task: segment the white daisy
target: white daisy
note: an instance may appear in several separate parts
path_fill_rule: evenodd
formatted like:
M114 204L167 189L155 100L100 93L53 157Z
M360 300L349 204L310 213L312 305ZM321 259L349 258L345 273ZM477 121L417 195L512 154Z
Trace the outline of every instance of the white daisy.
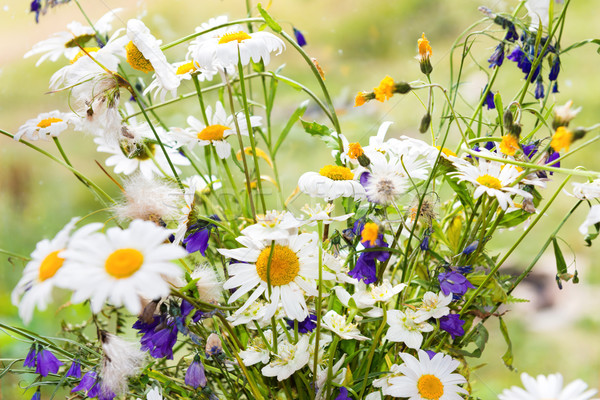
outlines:
M78 22L74 21L67 25L67 31L60 32L56 33L48 39L39 42L33 46L34 47L23 56L27 58L34 55L43 54L37 62L36 66L40 65L44 60L48 59L54 62L58 60L62 55L71 61L80 50L79 46L83 47L91 40L96 38L96 33L92 27L85 26ZM102 16L93 26L101 36L105 36L112 28L111 24L117 13L123 9L114 9Z
M187 81L192 79L192 74L196 74L199 81L211 81L217 72L217 70L213 68L204 68L192 61L184 61L182 62L174 63L172 66L175 71L176 76L180 83L179 87L183 81ZM168 91L162 84L161 81L156 74L155 77L145 90L143 94L152 93L154 98L158 97L161 101L165 100L167 94L171 94L172 98L177 96L177 88Z
M65 259L57 254L66 249L70 234L78 218L74 218L51 240L45 239L37 243L36 248L31 255L31 259L26 266L23 272L23 275L15 287L12 293L11 298L12 303L19 308L19 315L26 325L30 322L35 307L42 311L46 309L56 282L56 274L62 267Z
M360 179L365 189L366 195L368 200L374 203L386 205L392 204L401 195L408 191L411 187L411 183L402 167L401 161L392 157L389 161L382 153L376 153L372 155L370 167L371 170L362 174Z
M264 341L262 337L258 336L254 338L246 348L246 350L240 351L239 354L243 361L244 365L249 366L259 363L265 364L269 363L270 359L270 351ZM264 337L270 346L273 346L273 334L270 329L263 331Z
M93 313L98 313L106 301L116 306L124 305L133 314L139 314L142 309L140 297L154 299L166 296L170 293L170 288L165 279L179 279L182 275L181 269L170 261L187 256L186 251L179 246L164 243L172 232L147 221L134 220L127 229L109 228L105 234L95 231L74 237L70 242L68 248L61 254L66 260L61 271L61 283L74 291L72 302L77 303L89 299ZM96 230L103 226L99 223Z
M247 123L244 115L240 113L234 117L227 114L221 102L217 102L214 113L209 105L206 110L208 125L191 116L187 117L187 122L190 128L186 129L173 128L171 131L172 136L182 145L186 145L192 150L196 144L201 146L214 145L218 156L222 159L228 158L231 153L231 146L225 139L229 136L236 134L236 128L234 118L237 119L241 135L248 136ZM252 128L261 126L261 117L257 116L250 116L250 123Z
M475 200L485 193L491 197L495 197L498 201L499 206L505 211L508 206L515 207L512 196L516 194L526 199L533 199L531 194L513 185L521 174L520 169L515 166L487 160L480 158L478 167L467 162L455 160L454 164L458 171L447 174L460 182L465 181L471 182L475 187L474 195ZM531 183L538 184L536 181ZM527 182L523 179L522 182Z
M368 338L360 334L360 330L358 329L356 324L348 323L346 317L339 314L333 310L329 310L322 318L322 327L329 330L333 332L339 336L343 339L350 340L367 340Z
M161 176L163 172L168 175L173 174L170 166L159 144L154 142L154 135L149 125L145 123L134 127L128 127L127 131L132 135L131 139L122 135L120 143L116 143L106 136L97 137L93 140L98 146L97 151L113 154L104 161L107 166L114 166L115 173L122 173L126 175L130 175L139 170L146 179L152 179L154 174ZM164 145L171 162L175 165L189 165L190 161L175 149L166 145L168 139L161 127L155 127L156 130ZM146 147L153 156L149 157ZM179 173L179 169L175 170Z
M264 376L276 376L278 381L281 381L290 377L295 372L303 367L308 363L310 354L308 350L309 344L309 336L303 335L296 344L285 341L278 343L278 353L270 363L262 368L261 371Z
M135 69L145 73L155 71L155 77L163 90L168 91L174 91L179 86L180 82L172 65L168 63L165 56L160 48L162 41L156 39L142 21L135 19L130 19L127 23L127 36L131 41L126 45L127 59L128 63Z
M320 197L327 201L333 200L339 197L352 197L357 200L365 199L365 190L359 182L354 179L354 173L346 167L331 165L327 165L318 172L306 172L298 179L298 186L301 191L313 197Z
M235 68L240 60L243 67L247 65L251 59L256 63L263 61L265 65L269 64L271 52L276 52L275 55L279 55L285 48L283 41L273 34L263 31L248 33L242 30L238 25L234 27L228 27L226 31L218 37L211 37L196 43L192 53L192 58L201 65L205 66L212 65L220 69Z
M407 347L414 349L419 349L423 340L422 332L430 332L433 330L433 326L425 322L417 322L419 315L413 310L407 309L405 313L399 310L389 310L387 316L387 324L390 326L386 334L385 339L394 342L401 342L405 343Z
M422 303L417 312L418 316L416 319L417 322L425 321L431 318L435 318L437 319L449 314L450 310L448 306L453 298L451 293L446 296L441 292L437 294L430 292L426 292L423 296Z
M369 145L362 148L364 152L370 159L373 154L378 153L385 154L390 151L389 143L384 140L388 129L394 123L390 121L384 121L380 126L376 135L369 137Z
M525 389L514 386L509 389L505 389L498 397L499 400L544 400L548 399L559 400L589 400L597 393L596 389L588 389L588 385L580 379L575 380L563 388L563 376L559 373L547 375L538 375L535 379L526 373L521 373L521 380Z
M39 140L49 140L50 137L57 137L73 123L74 115L60 112L57 110L40 114L36 117L25 122L14 136L14 140L19 140L24 136L30 140L34 141Z
M468 391L458 385L466 383L466 379L461 375L457 373L453 373L460 364L460 362L447 355L438 352L431 360L426 351L418 350L418 359L407 353L401 353L399 354L404 362L398 369L402 376L396 376L389 379L389 386L384 390L384 394L396 397L409 398L412 400L462 400L463 398L459 393L468 395Z
M318 277L318 261L314 255L318 253L316 244L318 239L316 233L291 236L285 240L276 240L273 249L263 241L246 236L241 236L236 239L245 247L234 249L218 249L220 254L238 261L228 267L230 277L224 284L224 289L238 288L228 300L231 304L250 291L255 289L240 310L244 310L263 294L269 301L264 318L270 318L274 315L280 302L288 318L302 321L308 316L308 309L306 304L305 295L314 296L318 294L315 281ZM267 267L270 271L271 297L268 296ZM323 279L333 279L334 275L324 272ZM269 257L271 262L269 267Z

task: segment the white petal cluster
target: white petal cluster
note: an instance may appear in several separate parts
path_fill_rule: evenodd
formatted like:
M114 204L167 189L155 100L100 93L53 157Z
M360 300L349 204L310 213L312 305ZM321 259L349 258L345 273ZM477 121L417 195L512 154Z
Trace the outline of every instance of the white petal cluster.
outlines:
M545 399L568 400L589 400L597 394L597 389L588 389L588 385L580 379L574 381L563 387L563 376L559 373L547 375L549 376L539 375L534 378L526 373L522 373L521 378L524 388L514 386L509 389L505 389L502 393L498 395L498 400L541 400Z

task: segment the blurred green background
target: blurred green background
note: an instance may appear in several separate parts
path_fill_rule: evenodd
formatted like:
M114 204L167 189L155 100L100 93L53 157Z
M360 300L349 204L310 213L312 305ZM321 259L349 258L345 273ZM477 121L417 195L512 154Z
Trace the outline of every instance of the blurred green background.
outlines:
M407 82L421 78L415 56L417 38L425 31L433 47L434 81L447 85L450 46L457 36L472 23L482 18L476 7L484 4L496 11L511 11L518 1L434 0L382 0L369 2L354 0L272 0L269 11L289 33L294 25L304 33L309 45L304 49L319 61L341 117L342 129L348 139L366 144L368 136L375 134L381 121L395 121L387 137L406 135L419 137L417 128L424 109L416 96L395 97L383 104L374 102L357 109L352 107L355 92L374 88L385 74ZM532 302L512 307L506 316L517 369L533 375L562 372L568 382L579 377L596 389L600 382L600 317L597 312L600 307L600 272L594 261L600 254L596 247L585 248L577 227L588 212L582 206L560 234L570 247L565 252L568 264L575 260L582 281L578 286L567 282L561 292L554 282L554 261L551 252L541 259L534 278L514 295L530 298ZM0 136L0 197L1 217L0 249L28 256L41 238L53 236L72 216L88 214L100 207L91 194L66 170L11 139ZM33 15L27 13L28 0L4 0L0 9L0 127L14 134L22 123L42 112L56 109L67 111L65 94L46 94L48 80L61 63L46 62L35 69L36 58L23 59L23 55L34 44L63 29L71 20L85 21L74 3L51 9L36 25ZM246 15L243 0L204 0L200 2L177 0L81 1L93 21L115 6L125 8L114 27L123 27L128 18L141 17L165 44L194 31L194 27L214 16L226 13L233 20ZM575 123L584 127L599 122L600 57L592 45L575 50L561 58L560 92L549 99L561 105L570 99L583 108ZM519 374L504 367L501 358L506 346L495 320L489 320L490 341L482 359L469 359L470 366L481 366L473 372L473 396L491 400L506 387L519 383ZM328 160L328 149L296 127L286 148L279 157L284 193L291 193L302 171L313 170ZM70 131L60 138L74 165L112 194L118 191L93 162L105 160L103 155L96 153L91 138ZM597 36L600 23L600 2L579 0L571 4L562 45ZM564 195L555 209L507 263L515 271L522 270L537 253L546 236L575 201ZM10 301L10 293L21 275L24 262L2 255L0 259L0 317L3 323L23 325ZM29 329L54 337L59 332L61 319L87 317L86 312L73 307L36 313ZM459 110L468 115L486 80L486 75L472 63L465 69L464 102L459 102ZM270 68L286 63L284 74L317 89L300 57L290 51L272 60ZM493 89L510 99L521 84L521 73L507 60ZM17 385L32 381L29 377L5 375L0 382L0 399L25 398ZM0 332L0 358L23 357L29 347ZM278 124L284 125L287 117L304 97L299 93L282 87L279 102L283 112ZM194 98L169 109L168 123L182 125L187 114L198 110ZM497 43L481 35L473 48L474 60L484 65ZM563 164L571 169L580 164L600 171L595 149L588 149ZM489 246L490 255L506 249L521 230L499 234ZM186 55L184 46L166 53L172 62ZM306 119L323 119L315 108L307 111ZM35 143L56 155L56 150L51 143ZM486 111L486 118L495 118L495 113ZM451 145L457 144L457 133L451 139ZM525 128L533 121L524 117ZM311 153L311 158L296 156ZM490 27L485 23L475 29ZM189 84L183 92L193 90ZM551 193L552 185L544 192Z

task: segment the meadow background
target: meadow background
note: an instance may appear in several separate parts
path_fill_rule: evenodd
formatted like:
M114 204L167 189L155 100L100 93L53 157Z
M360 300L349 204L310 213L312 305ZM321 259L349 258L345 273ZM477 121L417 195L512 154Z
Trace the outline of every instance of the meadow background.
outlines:
M339 113L344 134L351 140L365 143L383 121L395 121L387 137L405 135L420 137L417 127L425 109L415 95L396 96L384 104L372 102L358 109L352 108L354 95L360 90L370 90L385 75L408 81L420 78L418 63L415 59L417 38L425 31L433 47L433 80L446 86L451 44L465 28L483 17L476 9L482 4L496 11L510 11L518 0L380 0L367 2L356 0L273 0L268 10L289 33L294 25L304 33L308 42L306 50L324 69L327 83ZM599 242L587 249L577 228L588 210L581 206L560 234L568 264L575 262L582 282L577 285L566 283L561 291L554 282L555 266L551 250L541 259L530 279L514 294L532 301L510 307L506 316L513 348L515 368L533 375L561 372L568 381L581 377L592 387L600 388L600 287ZM0 137L0 249L28 256L41 238L53 236L72 216L83 216L100 207L91 194L66 170L28 148L5 137ZM35 69L35 58L23 59L23 54L37 42L62 29L72 20L85 21L74 3L54 8L36 24L25 0L0 1L0 128L13 133L28 119L52 109L67 110L65 94L46 94L49 77L60 65L48 61ZM243 0L82 0L81 4L94 22L110 8L124 7L114 27L122 27L129 18L140 17L165 44L192 32L196 26L214 16L228 14L232 20L246 16ZM584 126L600 122L600 57L594 46L585 46L561 57L560 92L549 99L560 105L571 99L584 108L574 123ZM507 348L495 318L486 323L491 336L482 359L468 359L474 368L473 396L493 400L505 387L519 383L519 374L504 367L501 357ZM327 149L296 126L278 160L284 194L292 192L301 173L316 168L329 158ZM90 137L68 131L60 139L74 166L115 196L119 192L94 163L106 157L96 152ZM572 1L565 28L563 44L600 36L600 3L596 0ZM506 273L522 271L539 250L548 233L575 201L565 195L546 220L534 229L534 234L507 262ZM25 265L20 259L0 254L0 319L5 323L23 326L10 300L10 294ZM57 336L62 318L76 323L90 314L80 307L37 312L28 328L44 335ZM477 99L486 80L485 74L473 65L466 69L461 108L465 113ZM285 63L284 75L315 87L299 56L290 51L272 60L270 69ZM511 98L521 84L522 75L514 65L503 66L494 89ZM28 376L0 375L0 399L25 398L21 386ZM24 357L29 346L0 331L0 359ZM285 125L287 117L303 98L302 94L281 86L279 95L280 125ZM198 112L195 98L166 109L168 123L180 125L187 114ZM600 170L597 149L590 148L565 162L566 168L574 168L583 159L589 168ZM473 47L474 61L484 65L497 43L482 36ZM500 252L520 233L507 231L497 235L487 249L491 255ZM185 54L184 46L166 52L171 62ZM322 119L316 107L308 109L305 119ZM52 142L40 144L45 149L56 154ZM292 205L300 209L306 199ZM190 83L183 93L194 90ZM450 148L459 141L453 136Z

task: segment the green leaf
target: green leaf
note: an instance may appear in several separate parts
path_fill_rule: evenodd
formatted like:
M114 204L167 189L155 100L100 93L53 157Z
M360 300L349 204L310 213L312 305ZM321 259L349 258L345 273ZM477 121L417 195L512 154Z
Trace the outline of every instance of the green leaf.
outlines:
M505 214L502 218L499 224L500 226L508 228L509 227L513 227L519 225L532 215L532 214L522 210L518 210Z
M474 332L471 336L472 340L469 342L473 342L477 347L476 349L470 352L465 350L460 350L458 349L452 350L456 353L465 356L476 358L480 358L489 338L489 334L483 323L480 323L475 327Z
M567 266L562 252L560 248L556 239L557 238L552 239L554 251L557 269L557 274L560 276L567 273Z
M597 51L600 55L600 39L587 39L582 41L573 44L562 51L561 50L561 54L565 53L569 51L591 43L595 44L599 46L597 50Z
M269 15L267 11L262 8L261 3L258 3L257 6L259 12L265 21L268 26L275 32L277 33L281 33L282 29L280 25Z
M297 108L289 119L285 127L281 132L272 152L272 157L274 158L279 148L289 133L294 124L302 117L308 106L308 99L307 101L302 102L298 108Z
M496 110L497 110L498 116L499 125L502 132L502 135L504 135L503 113L504 112L503 105L500 93L498 91L494 96L494 102Z
M502 357L502 359L506 367L510 369L511 371L514 370L513 362L512 345L508 332L507 328L501 316L499 318L500 329L505 340L507 344L507 349L505 353Z
M472 196L469 192L467 187L465 183L463 182L458 183L454 178L447 177L446 181L448 184L454 191L457 195L460 201L464 208L470 208L472 211L474 207L472 200Z
M331 136L334 131L330 128L325 125L320 124L316 122L310 123L301 119L301 122L306 132L313 136Z

